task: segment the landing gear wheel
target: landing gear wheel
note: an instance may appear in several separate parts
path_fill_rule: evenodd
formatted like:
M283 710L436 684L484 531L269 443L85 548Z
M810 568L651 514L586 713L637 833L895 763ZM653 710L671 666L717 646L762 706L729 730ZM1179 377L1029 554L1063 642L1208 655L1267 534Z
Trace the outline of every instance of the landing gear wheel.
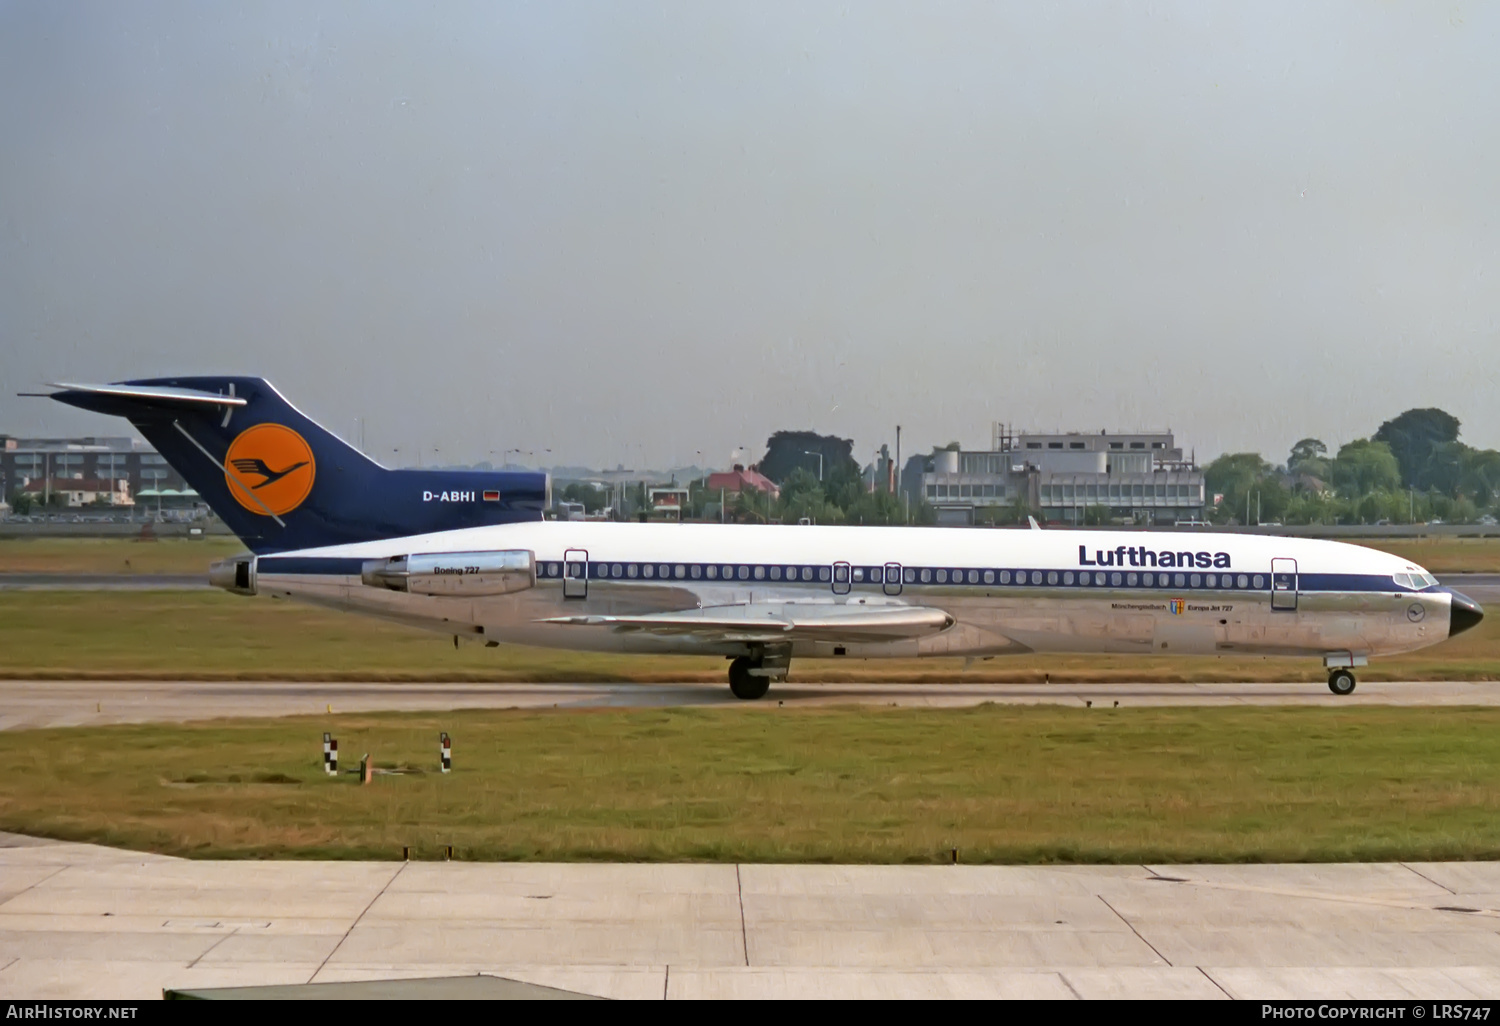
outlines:
M1345 696L1353 693L1356 686L1356 680L1353 674L1347 670L1336 670L1330 674L1328 684L1330 691L1336 695Z
M757 666L748 657L739 657L732 661L729 668L729 678L731 691L735 697L744 700L754 700L762 698L768 691L770 684L770 677L754 675L749 671Z

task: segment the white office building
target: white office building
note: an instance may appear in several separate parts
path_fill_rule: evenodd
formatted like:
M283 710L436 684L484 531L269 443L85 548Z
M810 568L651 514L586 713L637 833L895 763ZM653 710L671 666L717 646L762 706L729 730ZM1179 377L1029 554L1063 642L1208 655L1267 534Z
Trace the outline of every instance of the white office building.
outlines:
M1083 524L1087 519L1130 520L1143 523L1170 523L1204 517L1206 495L1203 474L1191 458L1185 458L1170 432L1108 433L1013 434L998 424L990 450L945 449L934 452L922 478L923 493L942 523L977 523L992 519L997 507L1024 508L1048 522Z

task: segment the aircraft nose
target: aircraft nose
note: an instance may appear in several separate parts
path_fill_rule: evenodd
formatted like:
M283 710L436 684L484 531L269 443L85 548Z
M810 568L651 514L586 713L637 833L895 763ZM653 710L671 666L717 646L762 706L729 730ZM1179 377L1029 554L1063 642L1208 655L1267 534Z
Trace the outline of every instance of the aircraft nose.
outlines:
M1484 610L1471 599L1458 592L1452 592L1450 612L1450 638L1479 624L1484 617Z

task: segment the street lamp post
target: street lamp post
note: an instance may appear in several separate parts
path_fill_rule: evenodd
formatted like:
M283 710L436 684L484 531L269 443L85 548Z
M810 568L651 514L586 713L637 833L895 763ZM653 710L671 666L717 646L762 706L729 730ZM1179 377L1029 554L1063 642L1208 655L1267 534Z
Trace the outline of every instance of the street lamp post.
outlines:
M807 455L813 455L817 457L819 466L818 477L820 484L823 480L824 457L822 453L808 450L802 452Z

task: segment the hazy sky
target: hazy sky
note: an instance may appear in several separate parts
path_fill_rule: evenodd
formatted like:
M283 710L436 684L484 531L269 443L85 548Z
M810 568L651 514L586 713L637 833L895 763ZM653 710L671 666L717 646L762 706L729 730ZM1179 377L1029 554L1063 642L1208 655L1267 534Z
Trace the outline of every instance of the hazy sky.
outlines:
M285 3L0 2L0 432L120 433L123 423L12 395L45 382L230 371L266 375L306 411L345 435L359 417L372 455L439 449L445 462L529 449L532 463L725 465L739 444L758 457L771 430L804 427L854 438L862 461L902 423L905 452L953 440L985 447L994 419L1040 429L1169 426L1201 457L1252 448L1279 460L1302 435L1347 442L1409 406L1441 405L1460 418L1469 443L1500 448L1500 4L1371 2L1123 4L792 2Z

